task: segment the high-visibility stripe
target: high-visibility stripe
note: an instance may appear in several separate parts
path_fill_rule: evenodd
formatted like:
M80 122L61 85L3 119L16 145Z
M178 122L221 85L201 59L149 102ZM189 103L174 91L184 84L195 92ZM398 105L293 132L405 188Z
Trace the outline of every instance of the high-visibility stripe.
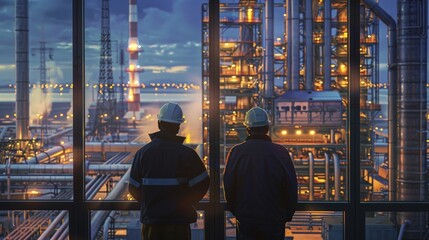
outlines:
M138 188L142 185L139 183L139 182L134 179L130 177L129 179L129 183L135 187Z
M181 183L185 183L186 181L186 179L180 178L143 178L142 180L142 184L148 186L173 186L178 185Z
M208 177L208 174L205 170L204 172L197 176L191 179L188 184L189 184L190 188L191 187L197 184L202 181L207 177Z

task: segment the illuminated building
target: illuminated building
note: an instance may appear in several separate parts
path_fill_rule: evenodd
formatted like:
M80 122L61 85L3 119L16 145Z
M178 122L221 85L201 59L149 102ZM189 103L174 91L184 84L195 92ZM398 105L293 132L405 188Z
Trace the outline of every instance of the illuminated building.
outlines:
M347 1L338 0L326 1L289 1L289 4L265 2L250 0L242 0L235 3L224 3L220 8L220 92L221 143L221 163L232 146L244 140L247 134L242 124L246 111L255 106L263 106L272 117L271 138L289 149L293 158L302 160L296 162L300 178L300 200L344 200L347 194L344 181L346 173L346 118L348 79L347 43L348 39L347 20ZM363 26L361 30L361 108L364 116L361 121L365 129L372 123L376 114L380 109L378 102L378 48L378 22L373 13L361 4L361 16ZM208 9L203 7L203 90L204 142L208 141L209 86L208 57ZM361 161L365 164L371 161L373 153L373 141L368 141L362 148ZM308 165L311 160L310 152L315 159L313 178L321 179L319 184L315 180L315 186L309 179ZM372 191L372 178L365 178L366 184L363 199L370 199ZM373 174L372 167L369 163L362 171L366 172L365 176ZM362 133L362 139L371 139L371 131ZM208 151L208 144L204 147L206 157ZM337 121L331 121L334 115ZM328 163L319 166L323 161ZM334 159L340 161L334 164Z

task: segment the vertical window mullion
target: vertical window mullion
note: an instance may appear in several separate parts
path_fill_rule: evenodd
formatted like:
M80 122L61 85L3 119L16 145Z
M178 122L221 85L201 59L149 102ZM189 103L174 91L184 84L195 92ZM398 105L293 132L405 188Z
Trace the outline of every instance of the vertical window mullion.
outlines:
M349 99L347 126L349 134L348 139L348 158L349 206L347 209L345 219L345 239L364 239L365 235L365 229L364 212L360 204L360 161L359 157L360 145L360 83L360 71L359 67L360 61L360 1L356 0L350 0L348 6L348 29L349 33L348 44L349 82L348 97Z
M209 170L211 179L210 188L210 200L206 223L208 223L206 227L206 239L224 239L224 215L220 203L220 165L219 161L220 157L220 121L219 98L220 100L219 79L220 74L219 71L219 41L219 0L209 0L209 73L209 157Z
M85 80L84 71L84 0L75 0L73 3L72 15L73 29L73 110L73 192L73 210L70 214L69 234L71 239L88 239L89 233L89 215L87 210L84 205L85 190L84 185L84 170L83 165L84 157L84 123L85 119L84 100L84 78Z

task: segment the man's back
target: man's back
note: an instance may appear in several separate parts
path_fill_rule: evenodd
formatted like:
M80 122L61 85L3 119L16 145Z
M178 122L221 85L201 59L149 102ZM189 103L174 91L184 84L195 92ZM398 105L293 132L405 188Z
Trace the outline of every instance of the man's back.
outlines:
M135 153L129 180L129 192L141 205L142 238L146 240L175 239L191 240L190 223L195 222L197 217L194 206L205 194L209 186L209 177L205 167L200 158L194 150L183 145L184 137L177 136L181 125L184 121L183 111L177 103L170 102L163 105L157 115L159 132L150 134L152 141Z
M293 215L297 199L296 178L294 167L288 152L285 148L279 145L272 143L269 137L264 135L255 137L250 136L245 142L234 147L228 155L224 178L225 192L228 205L233 214L242 222L253 223L283 223L290 220Z
M181 144L184 138L176 136L166 136L158 132L151 136L153 140L137 152L134 159L131 177L136 180L141 178L141 199L142 205L141 222L146 224L163 223L188 223L196 221L196 214L192 205L197 203L202 197L206 191L208 186L208 178L199 178L195 180L194 178L200 176L207 176L205 168L195 151Z

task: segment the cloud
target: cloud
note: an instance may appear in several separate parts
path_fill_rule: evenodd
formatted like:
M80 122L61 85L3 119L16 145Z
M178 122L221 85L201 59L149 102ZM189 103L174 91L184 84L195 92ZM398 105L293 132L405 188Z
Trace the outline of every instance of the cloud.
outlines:
M178 73L185 72L190 68L187 66L174 66L170 67L162 66L144 66L144 68L146 72L149 71L153 73Z
M169 68L168 69L167 67L166 72L171 73L185 72L189 69L188 68L187 66L174 66Z
M58 49L63 49L72 50L72 48L73 44L70 42L59 42L56 47Z
M0 70L14 70L15 68L15 64L0 64Z

